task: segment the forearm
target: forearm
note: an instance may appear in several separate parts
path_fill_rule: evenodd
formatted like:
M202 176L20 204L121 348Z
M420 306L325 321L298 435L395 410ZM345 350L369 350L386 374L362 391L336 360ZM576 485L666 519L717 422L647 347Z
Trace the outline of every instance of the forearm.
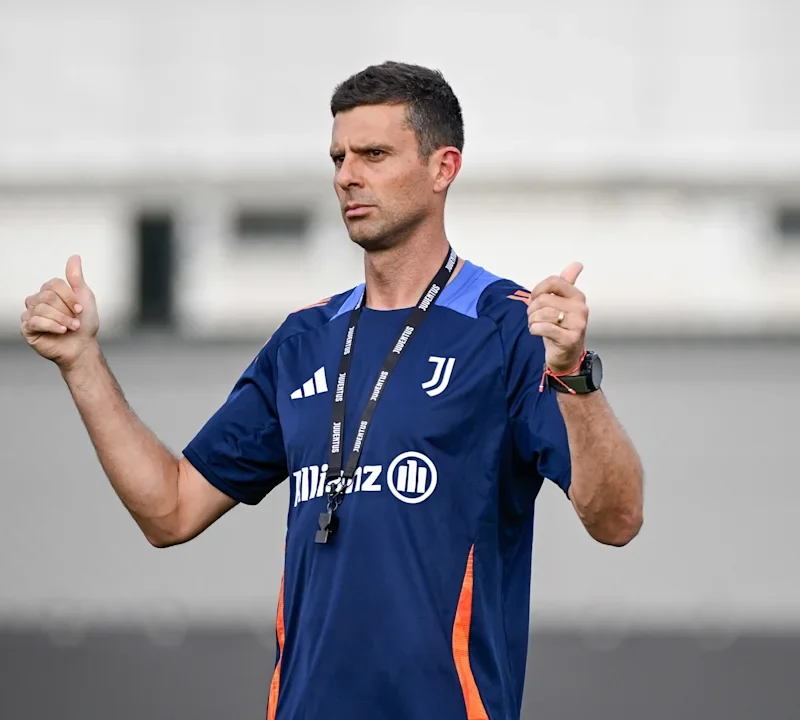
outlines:
M93 444L100 462L115 491L144 533L151 541L164 535L174 521L178 502L179 461L138 418L127 403L121 389L107 365L99 347L91 347L76 365L62 373Z
M634 538L642 526L643 506L643 469L637 452L616 418L603 393L599 391L586 395L559 393L558 400L566 426L569 442L572 470L570 497L584 525L592 537L600 542L611 545L624 545Z

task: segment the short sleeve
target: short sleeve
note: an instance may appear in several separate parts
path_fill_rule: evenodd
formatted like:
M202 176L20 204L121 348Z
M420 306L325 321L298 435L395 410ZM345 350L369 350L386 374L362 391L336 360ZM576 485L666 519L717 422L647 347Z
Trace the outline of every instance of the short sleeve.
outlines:
M276 406L276 381L275 372L278 341L274 336L265 346L239 379L225 402L184 449L184 456L211 484L238 502L253 505L257 504L288 476L284 444Z
M530 335L527 325L526 314L517 312L506 315L505 344L507 371L507 392L516 451L524 463L536 469L539 475L554 482L567 494L571 481L571 464L567 432L555 391L545 387L543 391L539 390L544 364L544 345L541 337Z

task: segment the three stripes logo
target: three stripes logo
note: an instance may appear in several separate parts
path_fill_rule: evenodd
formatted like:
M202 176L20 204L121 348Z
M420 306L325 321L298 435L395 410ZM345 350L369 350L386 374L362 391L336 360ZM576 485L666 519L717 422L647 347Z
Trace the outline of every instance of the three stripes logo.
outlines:
M291 399L300 399L324 393L328 391L328 387L325 374L325 367L320 367L309 380L291 394Z

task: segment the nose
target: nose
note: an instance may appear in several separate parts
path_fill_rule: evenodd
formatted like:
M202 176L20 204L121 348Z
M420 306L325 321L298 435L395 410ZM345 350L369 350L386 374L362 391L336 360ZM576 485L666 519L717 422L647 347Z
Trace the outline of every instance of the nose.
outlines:
M356 157L348 153L344 158L336 173L336 183L344 190L354 187L363 187L363 182Z

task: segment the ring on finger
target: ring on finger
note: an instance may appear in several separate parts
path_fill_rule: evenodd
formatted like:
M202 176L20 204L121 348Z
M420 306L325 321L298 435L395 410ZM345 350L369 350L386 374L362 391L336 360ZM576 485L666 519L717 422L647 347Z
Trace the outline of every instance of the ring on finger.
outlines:
M556 320L556 324L561 325L565 317L565 315L564 310L560 311Z

